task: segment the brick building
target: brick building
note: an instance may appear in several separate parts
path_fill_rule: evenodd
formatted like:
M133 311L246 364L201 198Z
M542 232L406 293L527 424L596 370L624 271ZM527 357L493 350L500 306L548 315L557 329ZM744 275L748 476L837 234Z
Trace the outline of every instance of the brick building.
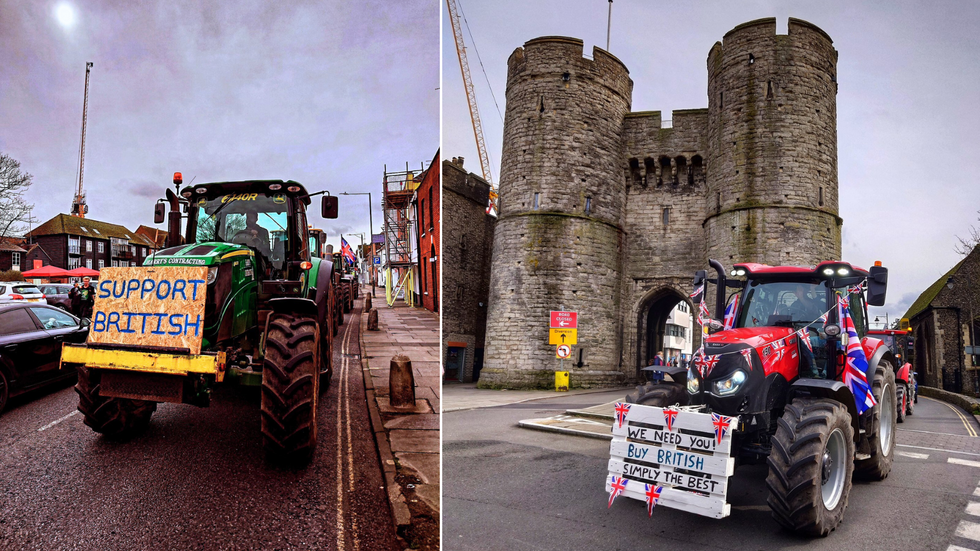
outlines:
M442 225L444 266L442 280L445 299L442 312L444 380L470 382L478 379L483 360L490 273L490 256L496 218L487 214L490 186L483 178L464 170L462 157L442 162L443 194L443 207L450 215L444 219Z
M977 374L980 367L980 356L967 353L966 348L974 345L980 329L977 319L980 314L980 246L977 246L965 257L924 291L910 307L904 317L908 318L913 331L914 343L913 363L920 383L958 393L980 394L980 379Z
M0 271L6 271L10 270L19 271L23 271L27 269L23 267L26 259L27 250L20 246L20 239L11 238L0 238Z
M32 269L36 265L51 265L70 270L82 266L96 270L106 267L140 266L148 255L158 248L152 239L119 225L91 219L59 214L36 228L25 236L28 252L24 269Z
M439 258L440 248L440 154L438 150L429 167L421 177L421 182L416 190L416 201L417 239L420 304L426 309L433 312L440 312Z
M552 384L556 363L554 346L548 344L549 310L578 311L578 343L571 352L578 361L570 376L573 386L619 384L635 379L652 352L663 348L669 311L688 298L693 272L706 268L711 257L730 267L735 261L785 265L809 265L840 257L842 219L838 215L837 142L836 130L837 54L829 35L812 24L790 17L787 35L777 35L775 18L739 24L707 51L708 107L675 111L668 121L659 111L631 112L633 86L626 64L599 47L585 58L581 39L547 36L528 41L508 58L507 100L501 165L499 217L494 234L487 329L486 363L480 382L482 386L543 387Z

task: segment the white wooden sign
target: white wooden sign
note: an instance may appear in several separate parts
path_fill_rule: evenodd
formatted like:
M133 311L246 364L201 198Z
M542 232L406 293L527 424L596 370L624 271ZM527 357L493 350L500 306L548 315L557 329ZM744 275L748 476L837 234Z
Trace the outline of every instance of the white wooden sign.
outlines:
M606 489L609 494L609 508L619 495L646 502L649 516L657 504L715 518L724 518L730 514L730 505L726 502L729 477L733 474L735 463L731 455L732 435L738 424L738 418L698 412L699 406L683 406L664 408L622 403L616 403Z

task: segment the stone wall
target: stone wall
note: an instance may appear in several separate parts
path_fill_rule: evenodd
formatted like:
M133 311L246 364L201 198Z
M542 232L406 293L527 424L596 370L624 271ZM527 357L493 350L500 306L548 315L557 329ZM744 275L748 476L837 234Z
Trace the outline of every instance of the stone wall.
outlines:
M465 383L473 380L474 360L483 354L486 326L491 251L495 219L486 213L490 187L480 176L464 171L462 158L442 163L443 188L442 193L443 209L452 215L443 218L442 231L443 248L442 255L443 263L442 286L444 297L442 316L443 332L443 352L444 360L449 342L466 343L466 354L461 378Z

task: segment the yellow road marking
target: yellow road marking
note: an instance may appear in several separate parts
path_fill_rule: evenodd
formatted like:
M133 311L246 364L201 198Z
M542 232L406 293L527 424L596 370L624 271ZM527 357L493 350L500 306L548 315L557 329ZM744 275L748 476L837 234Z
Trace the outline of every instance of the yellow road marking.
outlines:
M968 420L960 411L960 410L950 404L924 396L922 398L943 404L955 413L960 419L967 431L970 437L977 437L977 433L973 426Z
M343 393L343 385L338 383L338 398L337 421L337 454L336 458L337 464L337 547L338 551L344 551L345 547L345 542L344 531L345 527L343 506L344 502L343 451L343 434L342 427L344 398ZM342 363L339 375L342 379L346 379L346 358ZM349 338L351 327L349 323L344 334L343 342L346 343ZM345 346L341 345L341 357L344 357L345 351Z

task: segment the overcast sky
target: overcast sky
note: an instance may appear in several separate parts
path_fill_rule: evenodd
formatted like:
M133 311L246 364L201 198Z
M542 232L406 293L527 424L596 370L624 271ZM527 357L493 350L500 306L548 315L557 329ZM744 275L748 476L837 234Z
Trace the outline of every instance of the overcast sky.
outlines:
M872 311L893 318L904 313L918 294L959 261L955 235L967 236L980 208L978 137L980 127L980 3L951 0L862 2L829 0L814 2L744 1L677 1L615 0L612 11L610 51L627 65L634 83L632 111L669 111L707 106L707 54L712 45L738 24L763 17L777 17L777 32L785 35L789 16L807 20L829 33L839 54L837 100L840 209L843 225L843 259L867 268L877 259L889 268L889 287L886 307ZM506 61L513 50L532 38L553 34L583 38L588 55L595 44L605 48L608 4L607 0L513 1L482 2L459 0L469 27L463 30L495 181L498 176L503 126L491 90L502 114L505 107ZM481 172L449 22L443 27L443 156L465 156L467 169ZM487 76L483 75L471 33Z
M309 191L372 192L375 233L381 233L381 184L386 163L390 171L429 164L439 146L439 0L333 2L199 1L150 0L141 2L4 0L0 6L0 150L21 162L22 169L35 177L27 199L35 204L33 216L39 223L70 210L77 171L86 61L94 62L90 83L84 181L91 218L121 224L133 230L142 223L153 227L153 204L171 184L173 171L182 171L185 183L254 179L291 179L303 183ZM368 232L368 197L340 197L340 218L322 221L316 204L310 222L328 231L330 243L339 244L338 233Z

